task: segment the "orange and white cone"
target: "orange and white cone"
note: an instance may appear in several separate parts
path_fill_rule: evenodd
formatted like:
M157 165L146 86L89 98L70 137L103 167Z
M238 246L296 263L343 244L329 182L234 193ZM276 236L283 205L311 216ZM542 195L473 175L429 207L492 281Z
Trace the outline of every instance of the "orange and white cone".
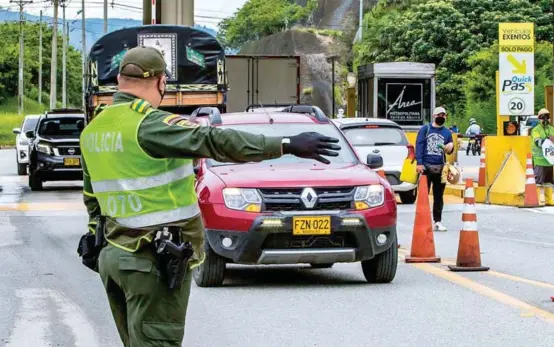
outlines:
M534 174L532 162L532 155L528 152L526 163L526 181L525 186L524 205L519 207L523 208L527 208L540 207L537 187Z
M481 265L479 239L477 227L477 218L475 206L475 196L473 184L473 181L470 177L466 182L464 197L464 209L462 217L463 224L463 228L460 232L458 251L456 265L452 265L448 266L451 271L459 272L462 271L486 271L490 269Z
M482 145L480 159L479 175L478 180L478 186L481 187L485 187L486 185L486 176L485 157L486 153L485 138L482 138Z

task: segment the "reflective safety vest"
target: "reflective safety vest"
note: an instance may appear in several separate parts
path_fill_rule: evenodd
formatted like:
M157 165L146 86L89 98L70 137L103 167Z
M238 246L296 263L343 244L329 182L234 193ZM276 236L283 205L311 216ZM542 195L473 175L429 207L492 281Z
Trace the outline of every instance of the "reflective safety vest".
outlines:
M538 139L545 139L550 136L554 135L554 128L549 125L545 128L542 124L538 123L531 131L531 137L532 145L531 143L532 150L533 164L536 166L553 166L544 158L542 146L537 146L535 141Z
M80 138L81 150L90 179L94 195L98 201L103 214L115 219L118 224L130 228L140 228L192 218L200 213L194 186L195 177L191 159L169 159L152 157L143 150L138 141L138 132L140 124L150 112L154 111L146 101L137 99L131 103L126 103L109 106L99 113L83 131Z

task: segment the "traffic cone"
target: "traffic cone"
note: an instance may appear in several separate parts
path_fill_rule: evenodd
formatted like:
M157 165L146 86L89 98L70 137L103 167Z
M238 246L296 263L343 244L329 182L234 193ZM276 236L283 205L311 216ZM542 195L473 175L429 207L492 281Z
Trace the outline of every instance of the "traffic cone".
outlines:
M478 182L478 186L481 187L485 187L486 185L486 176L485 159L486 151L485 142L485 138L482 138L482 145L480 159L480 164Z
M524 201L524 205L518 207L523 208L528 208L539 207L538 189L536 184L535 179L532 162L532 157L530 153L528 153L526 163L526 180Z
M416 214L414 224L410 255L405 258L405 263L440 262L440 258L435 255L434 233L433 233L427 179L426 175L421 175L419 182L416 206Z
M460 232L457 259L455 266L451 265L448 266L451 271L459 272L460 271L488 271L489 267L481 266L479 239L477 227L477 217L475 207L475 196L473 184L473 180L469 177L466 182L464 197L464 211L462 216L463 228Z

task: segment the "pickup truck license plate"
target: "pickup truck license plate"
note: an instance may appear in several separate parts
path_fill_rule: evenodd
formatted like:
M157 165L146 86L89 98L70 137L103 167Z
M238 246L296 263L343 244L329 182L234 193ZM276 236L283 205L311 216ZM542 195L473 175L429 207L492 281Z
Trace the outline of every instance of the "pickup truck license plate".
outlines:
M80 158L64 158L64 166L79 166L80 164Z
M322 216L320 217L293 217L293 235L327 235L331 234L331 216Z

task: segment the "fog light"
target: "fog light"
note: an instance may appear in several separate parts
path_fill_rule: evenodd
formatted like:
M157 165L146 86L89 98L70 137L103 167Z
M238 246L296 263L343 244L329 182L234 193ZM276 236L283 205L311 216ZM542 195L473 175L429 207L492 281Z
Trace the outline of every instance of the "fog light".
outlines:
M227 248L231 247L233 243L231 239L227 237L224 237L222 241L222 245L226 248Z
M377 242L380 246L381 245L385 244L388 238L387 237L385 234L379 234L377 237Z
M39 167L43 168L45 166L44 163L39 163Z
M343 218L342 221L342 225L346 225L353 226L360 225L363 223L357 218Z
M262 223L262 226L265 227L281 227L282 225L282 221L279 219L264 219Z

